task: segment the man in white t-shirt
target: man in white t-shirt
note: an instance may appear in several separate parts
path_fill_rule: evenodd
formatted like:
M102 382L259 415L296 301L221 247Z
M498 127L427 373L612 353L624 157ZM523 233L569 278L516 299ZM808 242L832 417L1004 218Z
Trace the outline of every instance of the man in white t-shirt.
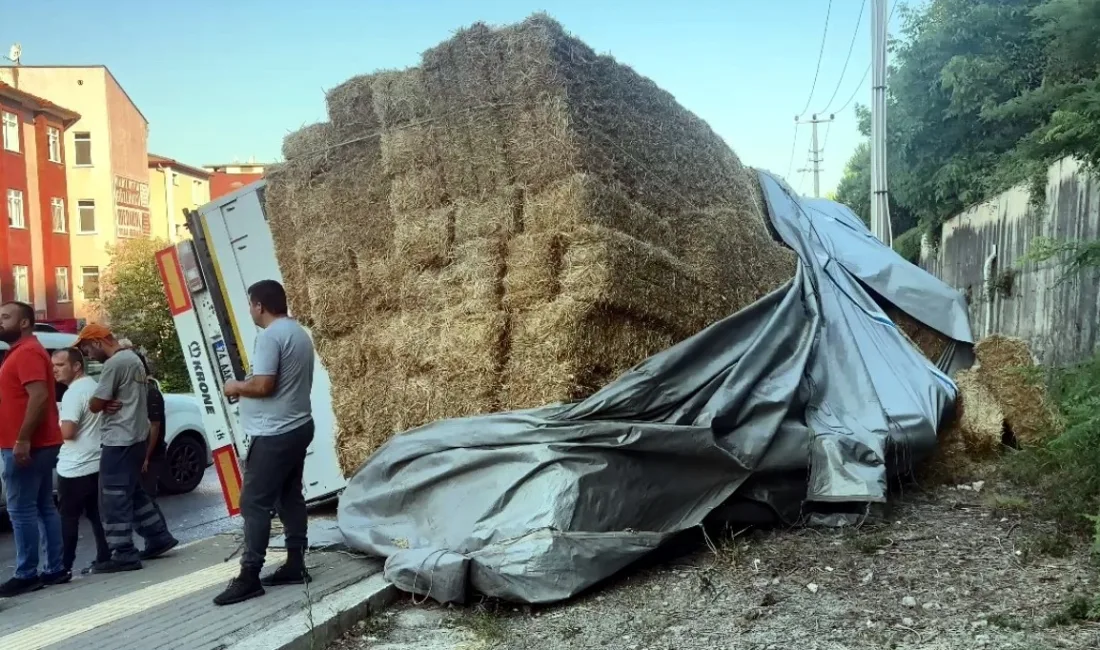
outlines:
M63 564L66 571L72 571L79 535L79 518L83 513L91 524L97 550L96 562L107 562L111 556L99 513L99 474L101 439L99 431L99 416L88 409L98 382L85 374L85 362L83 354L76 347L57 351L53 354L52 361L55 379L68 387L61 399L60 416L63 441L57 460L58 490L63 542Z

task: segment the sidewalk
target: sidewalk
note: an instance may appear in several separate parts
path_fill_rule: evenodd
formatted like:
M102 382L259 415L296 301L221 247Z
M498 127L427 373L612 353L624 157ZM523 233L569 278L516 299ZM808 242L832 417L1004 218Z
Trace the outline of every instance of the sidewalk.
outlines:
M306 557L313 580L309 585L268 588L265 596L232 606L218 607L210 602L239 570L238 535L221 535L182 546L163 558L145 563L142 571L102 576L78 576L68 585L50 587L19 598L0 600L0 649L9 650L120 648L139 650L190 650L244 648L267 650L314 647L319 649L365 614L369 608L384 605L394 592L381 578L381 563L338 551L314 551ZM285 550L274 549L268 553L269 568L284 560Z

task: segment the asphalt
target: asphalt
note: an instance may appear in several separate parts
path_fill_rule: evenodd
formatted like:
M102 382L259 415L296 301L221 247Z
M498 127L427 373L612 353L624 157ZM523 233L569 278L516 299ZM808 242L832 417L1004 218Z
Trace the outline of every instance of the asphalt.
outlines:
M180 495L163 495L157 500L172 532L182 543L208 538L218 534L235 531L240 528L240 517L230 518L227 513L216 471L212 466L206 472L200 485L192 492ZM0 525L0 581L10 576L13 570L15 554L13 537L9 523L5 520ZM80 541L78 547L75 567L82 568L91 563L95 556L95 547L89 524L82 519ZM141 541L135 534L135 541L140 547Z

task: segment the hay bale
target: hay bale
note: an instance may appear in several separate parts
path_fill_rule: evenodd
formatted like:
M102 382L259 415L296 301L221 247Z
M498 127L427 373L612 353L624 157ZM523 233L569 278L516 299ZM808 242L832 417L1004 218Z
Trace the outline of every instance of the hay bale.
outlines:
M897 326L909 342L934 364L938 363L945 350L952 342L950 338L918 321L905 312L884 300L881 304L886 314Z
M1036 445L1052 438L1057 432L1057 417L1041 379L1035 372L1037 364L1026 342L1021 339L999 335L992 335L981 340L974 346L978 364L976 368L980 381L997 400L1003 409L1006 423L1017 441L1024 445Z
M981 381L975 369L959 371L955 377L958 393L954 417L941 427L936 451L926 464L923 474L926 479L936 482L961 482L974 478L982 464L994 459L1002 447L1005 422L1005 415L996 397Z
M287 162L272 178L268 204L280 264L305 291L287 286L314 328L321 357L332 371L341 460L347 471L396 432L437 419L585 397L637 363L785 284L794 274L796 256L771 237L756 176L707 125L646 78L593 51L545 16L499 30L476 24L424 53L420 67L353 78L326 94L329 122L291 135L284 144Z

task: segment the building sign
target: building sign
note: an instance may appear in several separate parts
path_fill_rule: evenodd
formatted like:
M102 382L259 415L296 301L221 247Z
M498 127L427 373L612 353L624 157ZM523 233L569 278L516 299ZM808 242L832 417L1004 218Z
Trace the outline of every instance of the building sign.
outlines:
M129 238L148 237L151 233L151 221L149 209L149 203L150 195L148 183L120 176L115 176L115 182L114 195L116 207L116 233L119 238Z

